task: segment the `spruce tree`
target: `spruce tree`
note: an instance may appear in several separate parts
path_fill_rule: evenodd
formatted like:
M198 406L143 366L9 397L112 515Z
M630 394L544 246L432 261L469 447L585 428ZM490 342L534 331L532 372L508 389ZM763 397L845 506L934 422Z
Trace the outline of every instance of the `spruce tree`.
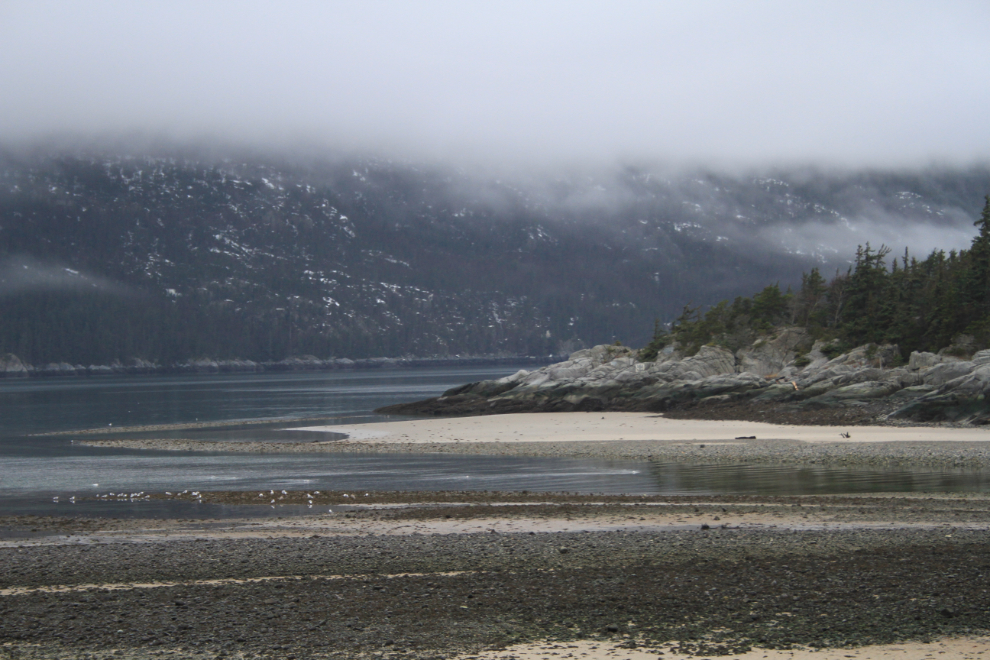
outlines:
M981 216L974 224L978 229L978 235L973 239L969 253L969 262L962 288L961 302L965 307L964 313L968 328L972 331L979 332L982 326L986 326L990 320L990 194L985 199L985 204Z

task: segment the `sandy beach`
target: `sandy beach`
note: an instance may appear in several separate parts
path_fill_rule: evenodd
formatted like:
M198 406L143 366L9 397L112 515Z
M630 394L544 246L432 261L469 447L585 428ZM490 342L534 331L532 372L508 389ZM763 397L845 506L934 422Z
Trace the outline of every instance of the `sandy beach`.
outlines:
M990 430L944 426L800 426L750 422L671 419L648 413L531 413L475 417L423 419L343 426L307 425L296 427L297 431L346 433L346 439L320 442L215 441L177 438L87 439L84 434L73 441L92 446L155 450L275 453L426 453L593 458L712 464L799 464L823 466L923 467L938 468L990 468Z
M764 649L760 648L719 657L728 660L983 660L990 651L990 637L966 637L946 638L925 642L868 645L863 647L834 649L813 649L795 648L788 650ZM566 642L546 641L512 645L502 650L458 653L446 656L449 660L652 660L659 658L690 658L694 654L680 653L678 644L656 644L642 647L637 644L631 648L629 642L573 640ZM144 653L114 648L112 657L137 660L149 657ZM184 657L183 650L168 649L150 657ZM37 658L49 650L40 645L27 650L28 657ZM0 651L14 648L0 646Z
M742 437L764 440L786 440L812 443L939 442L990 442L990 431L980 428L961 428L942 426L804 426L735 421L670 419L651 413L578 413L532 413L403 421L351 426L306 426L297 430L331 431L349 434L351 442L376 443L439 443L490 442L509 443L532 442L672 441L679 442L729 442Z
M757 649L742 653L734 653L723 657L727 660L925 660L937 658L948 660L980 660L990 653L990 637L967 637L955 639L943 639L927 643L915 642L897 644L873 645L850 649L793 649L789 650ZM585 640L577 640L570 643L535 643L515 645L502 651L458 656L459 660L559 660L569 659L588 660L654 660L668 656L675 657L679 655L676 645L660 645L630 648L620 643L593 642Z

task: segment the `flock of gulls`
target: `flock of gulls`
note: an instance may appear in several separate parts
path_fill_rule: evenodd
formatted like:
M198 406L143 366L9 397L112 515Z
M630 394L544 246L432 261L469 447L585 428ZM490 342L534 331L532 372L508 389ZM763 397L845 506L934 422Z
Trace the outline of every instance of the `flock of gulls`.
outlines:
M99 494L95 496L98 500L124 502L148 501L152 496L142 491L135 493L113 493ZM274 510L278 500L283 500L289 493L284 489L279 493L272 489L267 495L263 491L258 494L259 498L271 498L269 503ZM164 492L167 497L181 497L187 494L194 502L202 503L202 495L199 490L190 492L188 489L174 494L169 491ZM313 493L306 492L307 508L312 509L314 505L314 495L319 495L321 491L313 491ZM72 504L77 503L74 495L69 497L67 501ZM53 496L52 501L57 504L60 500L59 496ZM344 498L353 497L344 493ZM333 513L332 509L328 509L328 513Z
M314 504L313 495L319 495L321 491L314 491L314 494L306 493L307 504L307 508L312 509ZM282 500L289 493L283 489L278 497L278 500ZM271 508L275 509L276 499L273 497L270 501ZM268 496L272 496L276 495L275 490L270 490ZM266 494L262 492L257 496L260 498L265 498ZM328 513L332 513L332 509L328 509Z
M135 493L114 493L110 492L105 494L96 494L95 497L100 500L124 502L133 502L145 500L150 500L151 496L143 491ZM72 504L76 504L76 497L73 495L66 500ZM58 504L60 500L59 496L54 496L51 501Z

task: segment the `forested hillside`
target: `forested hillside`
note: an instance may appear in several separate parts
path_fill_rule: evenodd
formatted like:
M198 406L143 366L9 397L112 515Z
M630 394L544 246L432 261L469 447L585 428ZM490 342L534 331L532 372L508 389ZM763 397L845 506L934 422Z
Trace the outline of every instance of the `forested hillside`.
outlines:
M990 346L990 196L986 197L969 250L935 250L920 259L906 251L896 256L888 246L873 247L868 243L856 250L853 264L833 278L825 279L817 267L803 275L799 289L782 292L778 285L768 286L754 296L722 302L705 311L687 306L669 330L658 325L653 341L647 346L646 357L655 356L657 351L675 341L693 355L703 344L714 344L735 350L778 325L797 325L807 328L813 338L831 340L827 352L836 355L854 347L869 344L897 344L903 360L913 351L937 351L951 346L964 355Z
M801 273L817 265L822 273L846 268L846 254L824 237L883 222L950 233L977 217L988 174L986 169L915 173L783 173L755 176L695 172L673 176L633 168L596 176L518 177L512 181L417 165L368 160L297 162L271 157L124 156L8 153L0 158L0 350L35 364L58 361L101 364L137 357L163 364L195 357L277 360L293 355L350 357L562 353L582 346L618 340L637 346L649 341L654 319L673 320L686 303L697 307L757 290L770 282L799 286ZM874 269L877 252L861 256ZM947 270L958 256L946 255Z

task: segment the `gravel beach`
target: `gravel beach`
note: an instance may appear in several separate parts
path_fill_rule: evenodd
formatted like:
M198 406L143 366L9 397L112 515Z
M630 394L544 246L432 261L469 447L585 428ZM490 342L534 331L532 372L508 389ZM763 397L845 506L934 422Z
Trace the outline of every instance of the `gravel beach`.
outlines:
M481 493L369 493L367 501L332 514L264 520L156 521L16 517L0 519L0 653L19 658L90 657L451 658L536 642L591 642L608 649L651 649L671 655L730 656L752 649L841 648L912 641L925 643L990 634L990 497L653 498ZM218 502L248 501L258 493L203 493ZM347 501L343 493L327 493L324 504ZM308 499L305 493L288 493L284 502Z
M705 657L761 658L978 657L990 648L990 496L983 493L778 497L754 496L604 496L557 493L421 492L265 492L276 508L271 517L251 517L259 492L205 492L149 495L153 499L186 499L244 507L244 518L217 520L139 520L18 516L0 520L0 658L368 658L376 660L504 660ZM423 420L326 428L351 436L335 442L224 442L156 438L150 428L142 438L91 438L76 433L74 442L132 449L258 452L398 452L614 458L704 464L990 467L990 435L982 429L788 426L743 422L667 420L646 414L599 413ZM277 507L310 504L313 514L278 516Z

